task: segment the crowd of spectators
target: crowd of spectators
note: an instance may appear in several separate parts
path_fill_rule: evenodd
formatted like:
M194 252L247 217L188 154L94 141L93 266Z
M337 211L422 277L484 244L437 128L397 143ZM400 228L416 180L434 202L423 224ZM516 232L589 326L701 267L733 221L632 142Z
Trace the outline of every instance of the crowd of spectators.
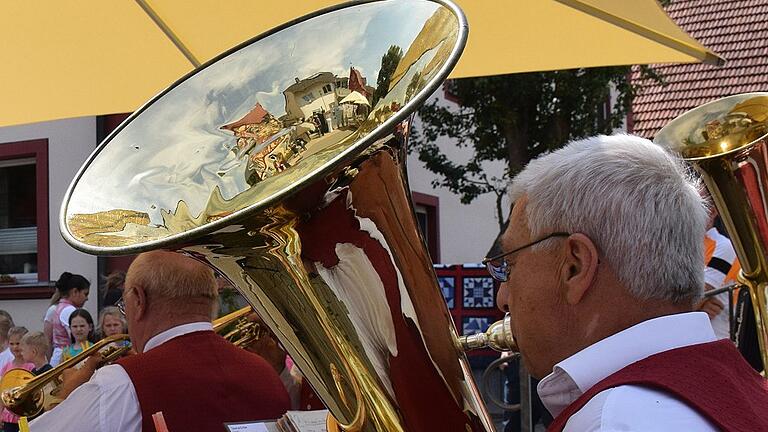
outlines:
M113 273L107 278L106 291L103 297L104 303L108 300L110 305L101 309L97 327L90 313L83 306L87 300L90 292L90 282L81 275L64 272L56 282L56 290L51 298L51 302L42 319L41 328L31 329L15 325L13 318L7 310L0 310L0 380L9 371L15 369L23 369L35 375L42 374L62 362L75 357L102 338L127 333L127 323L125 318L114 305L120 298L125 277L124 272ZM18 431L18 416L3 407L0 401L0 422L3 432Z

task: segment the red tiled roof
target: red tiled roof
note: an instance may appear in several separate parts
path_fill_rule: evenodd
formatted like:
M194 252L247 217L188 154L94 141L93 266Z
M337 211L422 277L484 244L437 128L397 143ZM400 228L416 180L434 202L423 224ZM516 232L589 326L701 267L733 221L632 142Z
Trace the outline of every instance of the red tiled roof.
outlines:
M365 87L365 81L361 74L358 70L353 67L350 67L350 72L349 76L348 87L350 91L357 91L368 98L369 95Z
M262 107L260 103L257 103L252 110L239 120L235 122L222 126L221 125L221 129L233 130L240 126L248 124L256 124L261 123L264 119L269 113Z
M700 64L670 64L653 66L664 78L666 85L652 84L642 89L640 95L636 96L632 104L633 118L633 133L651 138L667 123L682 113L714 99L734 94L756 91L768 91L768 0L674 0L666 9L671 18L692 37L727 60L725 66L719 67ZM635 66L632 77L636 83L639 77Z

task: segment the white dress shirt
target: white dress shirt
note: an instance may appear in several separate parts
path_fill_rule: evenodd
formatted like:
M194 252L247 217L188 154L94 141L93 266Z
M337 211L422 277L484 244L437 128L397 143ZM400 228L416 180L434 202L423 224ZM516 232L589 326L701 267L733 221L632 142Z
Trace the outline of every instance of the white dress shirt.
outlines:
M730 240L718 232L716 228L710 228L705 235L715 242L715 248L711 258L718 258L724 262L733 265L737 259L735 251ZM720 313L711 319L712 326L718 339L730 339L730 320L728 307L730 292L726 292L716 295L716 297L725 307ZM727 274L716 268L705 265L704 277L705 283L711 286L711 289L717 289L728 285Z
M677 348L717 340L706 312L692 312L661 317L643 322L591 345L554 366L553 372L540 381L537 390L544 405L555 417L585 392L600 381L627 366L654 354ZM624 385L600 392L570 418L563 431L718 431L710 422L696 411L670 394L645 387L632 385Z
M60 404L50 411L45 413L30 423L30 432L46 432L51 431L70 432L141 432L142 420L141 410L135 389L127 372L118 364L101 367L96 371L89 381L80 386L74 391ZM212 331L211 322L194 322L174 327L158 334L147 341L143 351L146 352L178 336L198 331Z

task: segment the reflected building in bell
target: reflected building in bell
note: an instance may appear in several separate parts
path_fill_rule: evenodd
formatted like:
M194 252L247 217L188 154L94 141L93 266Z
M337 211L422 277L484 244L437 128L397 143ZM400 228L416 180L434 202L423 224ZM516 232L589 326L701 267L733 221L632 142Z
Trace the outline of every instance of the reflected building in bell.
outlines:
M282 118L287 125L303 120L312 121L325 133L338 128L344 125L344 107L339 102L354 90L370 99L374 89L366 85L366 79L355 67L350 67L350 77L341 77L329 72L320 72L303 79L295 78L295 82L283 91L285 97L286 115Z

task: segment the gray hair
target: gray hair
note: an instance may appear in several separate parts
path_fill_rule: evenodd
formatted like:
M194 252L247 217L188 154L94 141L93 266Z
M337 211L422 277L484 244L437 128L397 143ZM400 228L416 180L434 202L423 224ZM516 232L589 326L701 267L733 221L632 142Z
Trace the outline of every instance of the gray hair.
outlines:
M511 182L511 197L514 202L523 195L527 195L526 216L532 239L557 231L585 234L596 244L602 259L615 273L620 282L637 298L664 300L677 304L695 301L703 294L703 243L707 221L707 207L699 192L702 186L683 162L652 142L636 136L621 134L612 136L598 136L572 142L563 148L533 160Z

